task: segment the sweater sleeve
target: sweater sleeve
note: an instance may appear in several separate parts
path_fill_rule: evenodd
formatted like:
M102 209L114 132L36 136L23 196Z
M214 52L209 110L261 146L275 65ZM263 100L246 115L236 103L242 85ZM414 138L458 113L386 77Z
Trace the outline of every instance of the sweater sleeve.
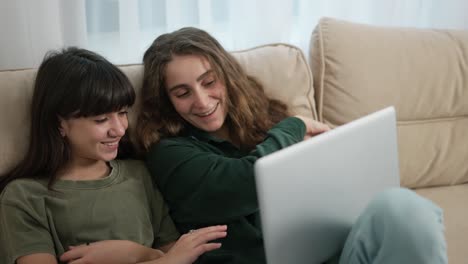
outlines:
M247 155L240 158L227 157L222 153L201 148L194 143L195 139L176 140L168 139L162 141L151 149L146 159L149 170L156 181L171 209L174 220L179 223L189 222L206 223L223 223L258 211L258 207L253 166L256 160L261 157L296 143L302 141L305 133L305 125L299 118L291 117L280 122L269 130L264 141L259 144Z

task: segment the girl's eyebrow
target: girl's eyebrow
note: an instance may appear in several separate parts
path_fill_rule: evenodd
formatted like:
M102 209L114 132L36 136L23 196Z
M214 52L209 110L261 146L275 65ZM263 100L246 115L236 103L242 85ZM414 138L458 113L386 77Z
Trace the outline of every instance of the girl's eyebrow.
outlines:
M208 70L197 78L197 81L199 81L203 79L204 77L213 72L213 71L214 70L210 69Z
M208 70L199 76L196 80L197 81L199 81L206 77L208 75L212 73L213 72L215 72L211 69ZM174 90L179 88L183 88L187 86L186 84L178 84L174 86L170 88L169 87L169 92L170 92Z

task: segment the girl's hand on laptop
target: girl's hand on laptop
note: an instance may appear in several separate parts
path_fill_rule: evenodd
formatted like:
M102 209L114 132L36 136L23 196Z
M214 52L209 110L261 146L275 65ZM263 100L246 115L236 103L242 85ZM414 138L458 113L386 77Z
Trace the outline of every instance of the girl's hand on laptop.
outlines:
M304 140L305 140L316 135L330 130L329 126L325 124L308 117L303 116L299 115L296 115L297 118L301 119L304 123L306 127L306 134L305 132Z

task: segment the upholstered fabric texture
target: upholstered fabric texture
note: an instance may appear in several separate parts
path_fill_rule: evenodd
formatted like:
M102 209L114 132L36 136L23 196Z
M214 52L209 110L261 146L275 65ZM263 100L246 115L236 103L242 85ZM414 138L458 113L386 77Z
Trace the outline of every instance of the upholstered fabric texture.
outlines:
M466 201L468 201L468 184L462 184L462 185L435 187L437 188L431 188L417 189L416 192L421 195L431 200L443 208L444 212L445 236L448 244L447 251L448 251L449 263L454 264L463 264L467 263L467 259L466 240L468 236L468 226L466 205Z
M0 110L2 117L0 124L0 174L4 173L23 157L26 152L29 141L30 125L30 107L31 103L36 70L19 70L17 71L6 71L0 72Z
M272 44L236 52L232 53L251 76L257 77L259 81L263 84L266 92L271 97L282 100L289 106L293 113L300 114L316 118L316 110L314 98L313 81L312 75L310 69L302 52L296 47L284 44Z
M309 67L301 50L295 47L283 44L272 44L241 51L233 52L233 54L248 73L255 77L263 83L266 93L275 98L280 99L287 103L293 112L316 118L312 77ZM0 87L2 96L0 98L0 110L3 114L2 121L0 125L0 174L8 170L23 157L26 151L29 138L29 132L30 106L36 70L5 71L0 72ZM143 65L128 65L120 67L129 78L137 93L137 101L129 113L130 129L134 129L136 122L136 114L140 107L140 100L139 95L141 90L143 74Z
M310 63L314 77L314 84L318 115L319 119L333 126L337 126L387 106L394 105L397 110L401 184L413 188L458 184L468 182L468 141L466 137L468 124L468 31L461 31L379 27L346 22L329 18L322 18L312 35Z

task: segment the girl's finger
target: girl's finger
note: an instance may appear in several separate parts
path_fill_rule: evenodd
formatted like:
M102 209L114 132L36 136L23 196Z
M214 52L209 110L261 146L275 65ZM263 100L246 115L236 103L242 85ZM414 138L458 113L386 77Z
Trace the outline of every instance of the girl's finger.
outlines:
M223 231L214 231L216 232L202 233L198 234L193 237L193 242L197 244L198 245L204 244L211 241L218 239L223 238L227 236L227 232Z
M72 249L66 252L60 256L60 261L65 262L66 262L81 258L83 256L84 252L84 247L81 247L77 246Z

